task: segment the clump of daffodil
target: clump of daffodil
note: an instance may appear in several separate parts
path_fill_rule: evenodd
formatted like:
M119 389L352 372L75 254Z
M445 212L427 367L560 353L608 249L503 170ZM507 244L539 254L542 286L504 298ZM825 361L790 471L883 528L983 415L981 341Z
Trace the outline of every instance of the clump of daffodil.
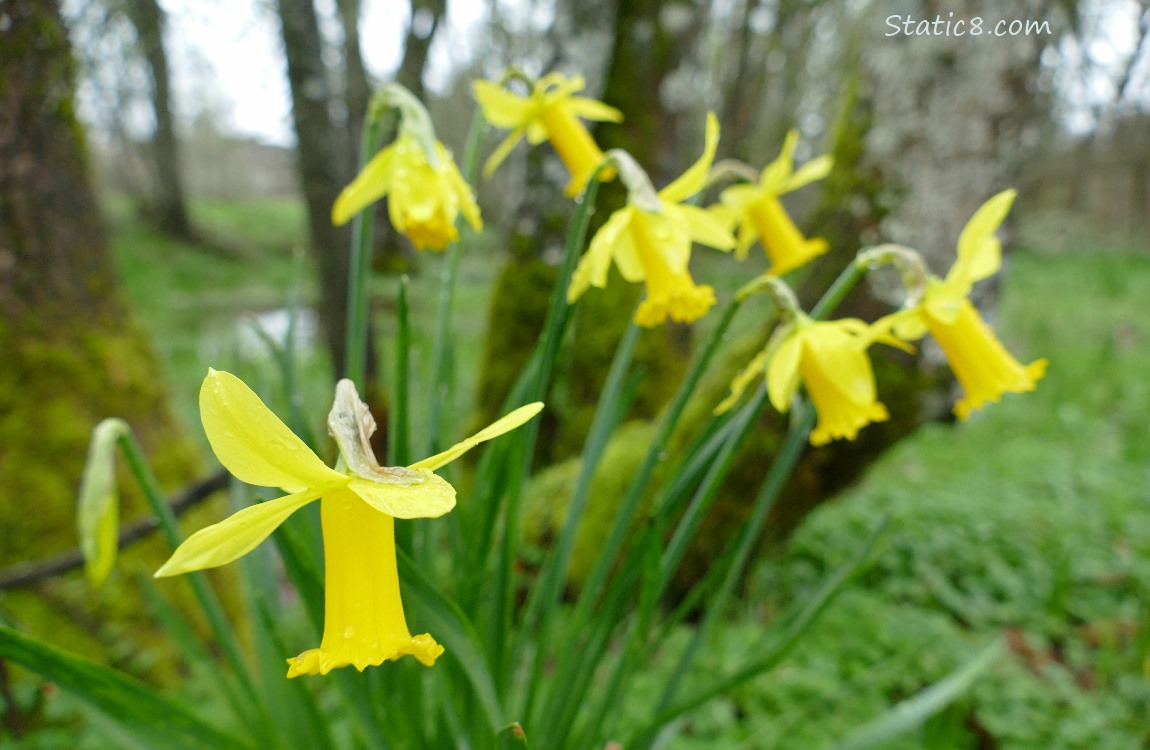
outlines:
M621 178L629 189L628 205L612 214L592 239L574 272L567 296L569 302L574 302L591 286L604 288L612 259L626 281L646 283L646 298L636 312L635 323L651 328L669 318L678 322L691 322L705 314L716 301L712 287L696 285L688 273L692 241L723 250L734 247L734 237L704 209L682 203L703 188L717 147L719 132L716 117L711 113L707 118L705 151L699 160L674 182L656 194L643 170L624 152L612 152L611 156L619 164Z
M989 402L997 402L1004 393L1031 392L1045 373L1048 361L1042 358L1024 367L1006 350L969 300L968 296L975 282L993 275L1001 267L1001 244L995 233L1010 210L1017 191L1007 190L992 197L977 210L961 232L957 247L957 259L944 279L928 275L920 300L910 308L891 315L891 325L896 335L908 340L915 340L930 332L943 351L964 393L953 410L964 421L973 412Z
M738 229L736 255L740 259L745 258L750 246L757 237L771 262L771 273L779 277L804 265L827 251L829 244L822 238L806 239L782 206L778 196L825 177L831 170L833 163L832 156L822 155L795 171L793 156L798 139L798 131L792 130L787 134L781 154L762 170L757 183L736 185L727 188L720 195L721 206L716 207L718 214L735 223Z
M200 409L205 432L216 456L233 475L251 485L282 488L288 495L252 506L190 536L155 574L160 578L223 565L247 554L299 508L320 499L325 558L325 625L321 645L289 660L288 677L326 672L350 664L359 670L410 654L429 667L444 650L429 634L410 635L400 596L394 539L394 519L439 517L455 506L455 488L433 472L476 445L518 427L540 411L540 402L519 408L468 439L435 456L405 467L379 467L367 441L376 424L349 380L340 381L328 425L340 448L345 470L330 469L234 375L211 369L200 390Z
M449 243L458 239L457 220L460 213L476 231L482 230L482 220L473 192L462 176L449 151L437 140L428 115L422 104L403 88L393 84L383 88L373 103L373 112L381 112L390 107L399 108L401 118L398 135L394 142L378 152L337 198L332 209L332 221L336 226L345 224L363 209L386 196L390 221L397 231L407 236L417 249L443 250Z
M871 423L889 419L887 408L877 400L874 372L866 350L877 341L902 346L900 342L891 337L884 326L868 324L861 320L850 318L831 321L815 321L800 310L792 292L780 279L767 275L752 283L770 292L787 321L778 327L764 349L733 379L730 394L714 411L720 414L734 405L751 382L764 373L770 402L781 413L787 412L800 384L804 385L818 416L818 421L810 437L811 445L820 446L836 439L854 440L860 429Z
M595 121L621 122L624 116L618 110L594 99L573 95L585 87L583 76L567 77L560 73L552 73L535 82L529 96L521 96L506 90L502 85L487 81L475 81L474 92L487 120L498 128L512 129L511 133L485 163L484 173L488 178L525 135L531 145L548 139L572 176L565 192L570 198L581 193L605 156L579 118Z

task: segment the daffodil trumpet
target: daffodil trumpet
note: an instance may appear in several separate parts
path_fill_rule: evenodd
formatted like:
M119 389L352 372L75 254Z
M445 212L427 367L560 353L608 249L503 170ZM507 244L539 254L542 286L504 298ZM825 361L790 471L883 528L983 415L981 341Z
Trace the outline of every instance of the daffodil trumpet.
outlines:
M758 238L771 262L771 273L781 276L806 264L827 251L829 245L822 238L805 238L781 203L780 196L823 178L830 172L834 161L829 155L819 156L796 170L794 166L794 153L798 140L798 131L792 130L787 135L780 155L747 184L734 185L721 192L719 205L713 209L717 217L737 228L736 258L745 258L751 244ZM745 170L724 161L724 172L746 177Z
M1001 245L996 233L1011 207L1017 191L1007 190L992 197L977 210L961 232L957 247L957 258L944 279L927 274L920 294L909 294L909 308L890 315L885 323L900 339L915 340L930 333L943 351L964 394L954 408L955 415L964 420L987 403L998 402L1004 393L1031 392L1045 373L1047 361L1041 358L1024 367L1006 350L968 298L975 282L993 275L1001 267Z
M460 236L456 225L460 213L476 231L482 230L482 221L473 191L462 176L449 151L436 138L430 117L421 103L399 84L389 84L372 100L371 117L378 117L391 106L399 110L400 116L399 132L395 140L375 154L351 183L342 190L332 207L332 221L336 226L345 224L366 207L387 196L389 218L394 228L409 238L417 249L443 250Z
M609 267L614 263L626 281L646 283L646 296L636 312L635 323L645 327L653 327L669 319L678 322L692 322L705 314L716 301L712 286L695 284L688 271L692 241L722 250L734 247L734 236L705 210L685 202L701 190L714 157L719 135L717 119L710 113L707 120L705 150L699 160L671 184L656 193L644 171L628 156L615 154L621 178L629 188L628 205L613 213L592 239L574 272L567 294L568 303L574 303L590 286L605 288Z
M548 140L572 176L564 192L569 198L581 194L605 156L581 120L621 122L624 116L616 109L596 100L574 95L586 86L582 76L568 77L560 73L551 73L530 84L532 91L525 97L506 90L503 84L512 77L527 80L522 74L509 75L501 82L475 81L473 90L487 120L494 126L511 130L510 134L496 149L485 164L484 175L490 177L524 136L533 145ZM602 174L604 180L612 179L609 171Z
M359 670L410 654L430 667L444 650L429 634L412 636L407 626L400 595L394 540L394 519L433 518L449 512L457 502L454 487L433 472L481 443L521 426L543 408L539 402L515 410L473 436L436 455L405 467L380 467L367 441L377 425L349 379L340 381L328 425L341 451L343 470L331 469L282 423L241 380L226 372L210 370L200 390L200 410L205 432L216 457L238 479L252 485L282 488L288 495L240 510L225 520L196 532L181 544L155 575L160 578L225 565L252 550L299 508L320 499L325 557L325 625L321 645L289 660L288 677L324 673L349 664Z

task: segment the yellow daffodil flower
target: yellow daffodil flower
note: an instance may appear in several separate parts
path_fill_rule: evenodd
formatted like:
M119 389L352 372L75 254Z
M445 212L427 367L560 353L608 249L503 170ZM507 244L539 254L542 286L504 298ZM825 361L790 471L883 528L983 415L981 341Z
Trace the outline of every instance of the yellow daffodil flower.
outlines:
M792 321L784 325L760 354L733 379L730 395L714 410L719 414L734 405L751 382L765 371L769 400L780 413L787 412L801 382L805 387L818 414L818 422L810 437L811 445L820 446L840 437L853 441L860 429L868 424L887 420L889 415L884 405L877 401L874 373L866 350L875 340L900 345L880 328L856 319L844 319L827 322L815 321L799 311Z
M332 208L332 221L337 226L345 224L367 206L387 196L389 217L396 230L408 237L417 249L443 250L449 243L458 239L457 218L460 212L476 232L482 230L482 220L473 192L460 173L449 152L439 141L434 140L434 158L429 158L428 149L414 133L403 131L394 142L380 151L339 195Z
M394 518L438 517L455 507L455 489L433 472L478 444L518 427L542 410L540 402L519 408L468 439L439 454L406 467L379 467L367 441L376 426L350 381L341 381L329 423L348 468L344 472L327 467L241 380L226 372L210 370L200 391L201 418L211 447L223 465L240 480L257 486L280 487L289 495L240 510L225 520L197 532L182 543L155 575L163 577L224 565L251 551L295 511L320 498L325 556L325 626L321 645L289 660L288 677L328 672L332 669L353 664L359 670L410 654L429 667L444 650L428 633L412 637L405 620L399 588L394 541Z
M559 73L552 73L539 80L528 97L517 95L492 82L479 80L474 83L474 93L488 121L497 127L511 129L511 133L486 162L484 172L488 178L525 135L532 145L548 139L572 176L565 190L567 196L572 197L582 192L604 156L579 117L595 121L621 122L624 116L618 110L594 99L573 95L585 87L583 76L568 77Z
M828 175L833 165L832 157L825 155L812 160L796 171L793 164L793 154L798 141L798 133L792 129L787 135L780 155L762 170L758 184L735 185L724 190L720 196L721 206L717 207L718 214L738 225L738 237L736 257L744 259L753 241L758 238L771 262L771 274L781 276L804 265L827 251L828 243L820 238L806 239L789 216L778 197Z
M944 279L928 276L922 301L913 308L889 315L895 334L907 340L916 340L929 332L943 350L964 393L953 411L962 420L989 402L996 402L1007 392L1018 393L1032 391L1045 373L1048 361L1042 358L1024 367L1006 350L969 300L968 296L974 283L997 272L1001 264L1001 244L995 233L1010 210L1017 191L1007 190L992 197L977 210L960 234L957 249L957 259Z
M635 203L634 190L628 205L612 214L592 239L574 272L567 296L569 302L575 302L591 285L602 289L606 284L608 270L613 259L625 281L646 283L647 294L636 314L635 323L650 328L670 318L678 322L691 322L705 314L716 300L712 287L696 285L687 271L693 241L726 251L734 246L734 237L704 209L682 203L703 188L717 147L719 132L717 120L712 113L707 120L705 151L698 161L677 179L658 193L651 210Z

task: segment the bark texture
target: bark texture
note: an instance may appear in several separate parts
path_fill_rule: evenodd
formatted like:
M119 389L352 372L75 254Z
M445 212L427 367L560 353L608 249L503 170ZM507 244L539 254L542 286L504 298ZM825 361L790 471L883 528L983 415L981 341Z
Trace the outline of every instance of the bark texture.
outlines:
M319 313L335 372L341 376L345 360L347 289L350 259L350 230L346 227L334 227L331 222L331 206L351 175L346 166L350 161L345 139L334 126L329 113L333 95L328 71L322 60L322 44L317 17L312 0L277 0L293 105L293 120L298 142L297 151L300 182L307 206L312 252L319 274L321 293Z
M89 187L83 134L73 111L73 64L68 39L55 0L10 0L1 7L6 24L0 32L0 351L5 355L0 377L0 567L75 545L75 498L92 428L101 419L114 416L127 420L140 439L162 484L181 485L195 471L195 454L179 434L167 408L159 367L143 332L134 323L121 299L97 205ZM73 579L47 583L34 595L12 593L3 607L30 628L52 631L54 643L93 652L109 634L99 623L102 616L121 618L128 624L145 622L137 599L127 596L123 583L106 588L98 598ZM130 518L142 511L142 501L125 481L123 517ZM127 558L126 565L140 565L139 555Z
M156 0L126 0L124 7L136 33L141 52L147 64L151 79L151 99L155 122L155 127L150 152L155 179L147 210L156 225L162 231L179 237L192 237L193 233L187 210L182 168L180 163L179 144L175 131L168 61L163 38L166 17Z

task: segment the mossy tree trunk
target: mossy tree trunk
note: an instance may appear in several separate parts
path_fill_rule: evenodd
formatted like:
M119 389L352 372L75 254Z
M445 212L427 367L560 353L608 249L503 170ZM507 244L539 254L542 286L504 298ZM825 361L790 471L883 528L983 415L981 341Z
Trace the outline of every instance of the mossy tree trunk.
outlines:
M145 335L132 319L120 295L96 201L89 186L83 133L73 112L73 59L56 0L11 0L2 7L6 24L0 32L0 351L5 355L0 374L0 566L75 547L74 502L92 428L101 418L125 418L139 437L161 482L170 488L189 480L197 463L168 411L160 371ZM137 600L126 597L122 582L94 597L74 577L46 584L35 596L5 596L4 607L37 631L51 630L55 642L91 650L109 634L90 624L115 613L142 618ZM129 518L144 510L141 500L126 491L123 517Z
M990 196L1015 185L1030 133L1037 133L1044 111L1038 90L1039 58L1047 39L1038 36L996 39L905 35L861 47L859 74L848 81L834 142L835 169L824 185L824 199L810 222L811 234L828 238L833 251L815 264L801 294L809 305L863 246L895 241L921 251L934 274L944 275L954 260L959 232L974 212ZM807 481L803 490L789 493L775 508L775 529L787 534L807 513L853 479L878 456L925 421L950 418L955 384L937 348L928 341L914 358L880 345L871 349L881 398L892 414L888 422L866 428L855 442L839 442L811 452L797 473ZM859 286L837 314L873 320L903 301L894 271ZM963 0L948 6L955 18L994 17L997 5L979 0ZM1043 19L1051 16L1052 4L1040 0L1019 7L1019 17ZM976 291L979 305L992 308L997 285L983 282ZM933 17L932 3L922 0L910 10L915 17ZM969 47L978 41L978 55Z

